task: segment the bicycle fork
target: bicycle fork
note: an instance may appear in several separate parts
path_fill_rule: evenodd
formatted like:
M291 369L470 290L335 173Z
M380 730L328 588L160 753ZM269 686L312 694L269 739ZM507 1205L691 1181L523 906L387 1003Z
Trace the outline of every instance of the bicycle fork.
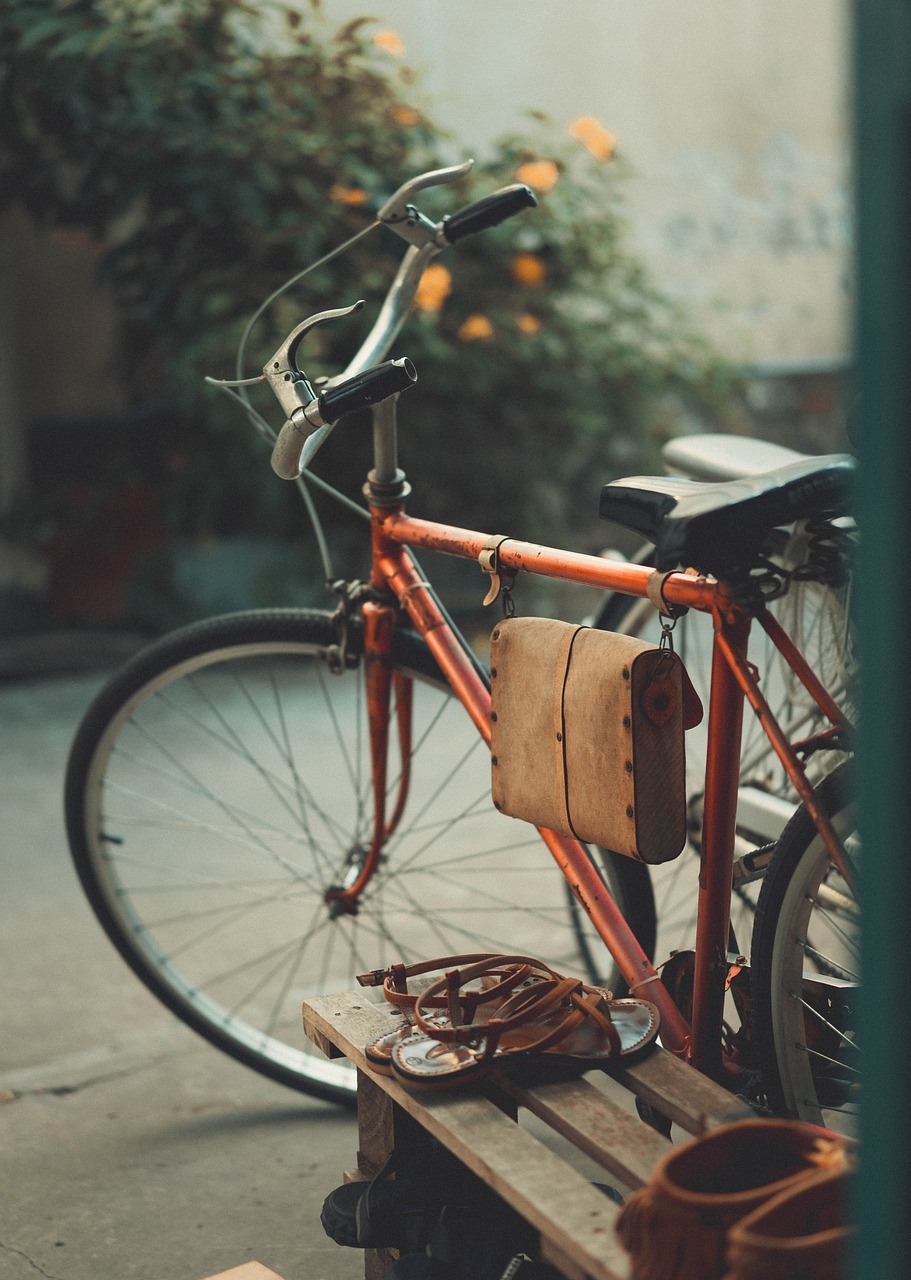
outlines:
M384 845L397 826L406 808L411 772L413 688L411 680L398 671L393 672L391 660L391 640L398 613L396 607L368 599L362 606L364 625L364 671L370 751L373 823L370 846L365 850L351 852L357 856L355 877L350 883L329 888L325 895L333 914L356 913L358 900L378 867ZM387 822L386 816L388 773L389 734L393 696L401 767L393 813Z

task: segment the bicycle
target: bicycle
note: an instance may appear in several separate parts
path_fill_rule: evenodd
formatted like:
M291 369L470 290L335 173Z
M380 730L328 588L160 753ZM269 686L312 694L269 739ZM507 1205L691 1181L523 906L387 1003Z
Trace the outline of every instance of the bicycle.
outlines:
M412 179L380 209L376 221L403 236L409 246L372 329L342 376L315 387L296 362L307 329L345 312L322 313L298 326L256 379L237 377L229 387L273 446L273 469L297 482L313 516L305 482L325 486L306 468L337 420L351 408L373 403L374 465L367 480L367 510L338 497L371 524L371 578L364 583L334 582L327 550L319 541L336 603L332 610L259 610L211 619L166 636L137 655L100 691L77 732L66 773L66 815L70 845L83 888L111 940L144 983L191 1027L234 1057L282 1083L335 1101L353 1098L353 1072L304 1049L298 1018L302 995L350 986L354 974L396 960L485 949L540 954L557 967L652 999L661 1010L664 1046L784 1112L847 1126L856 1097L857 886L859 854L850 781L852 724L766 604L793 584L819 582L823 601L841 600L849 577L851 530L844 528L853 462L842 456L798 461L745 481L714 485L670 478L612 482L602 493L602 514L638 530L653 548L653 566L576 553L429 522L404 514L407 483L398 465L396 401L415 374L406 360L381 363L407 317L422 271L439 250L534 203L530 193L514 186L435 224L412 204L417 192L465 173L458 165ZM521 571L594 586L607 594L596 624L639 629L647 617L685 637L697 614L713 625L704 812L700 818L698 922L693 948L654 968L655 904L649 870L642 863L498 815L490 803L490 679L414 558L422 547L481 562L493 595ZM783 730L761 692L746 644L754 622L810 705ZM744 788L738 767L744 701L756 710L778 777ZM734 880L740 888L761 883L749 961L729 910ZM250 405L245 387L269 380L288 418L277 438ZM735 849L738 793L751 789L769 802L751 842ZM824 759L827 775L814 787L802 761ZM390 735L398 740L398 764L389 769ZM556 860L565 878L560 894L550 863ZM782 798L784 778L800 802ZM837 942L821 937L834 921Z

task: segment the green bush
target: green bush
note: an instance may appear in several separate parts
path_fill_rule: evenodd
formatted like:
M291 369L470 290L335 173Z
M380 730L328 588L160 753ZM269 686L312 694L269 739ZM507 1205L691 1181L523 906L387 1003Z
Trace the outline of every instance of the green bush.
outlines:
M404 179L440 163L441 141L419 100L411 73L369 38L366 18L329 33L315 3L307 11L222 0L8 0L0 12L0 205L18 204L43 226L81 228L104 245L100 271L120 306L128 393L137 405L170 396L185 428L168 458L160 494L166 521L177 535L292 534L301 528L296 495L270 474L263 445L223 397L203 383L203 374L231 377L237 338L258 303L295 272L368 223L371 211ZM418 366L420 381L401 403L403 463L415 485L414 512L533 537L592 538L598 487L609 476L648 465L668 424L672 396L718 405L726 387L724 372L625 246L622 160L597 160L577 141L548 135L546 121L529 119L530 138L509 138L461 185L426 194L426 210L436 217L509 181L527 162L548 161L559 180L538 208L438 258L452 274L452 290L439 309L418 311L395 346ZM368 298L365 318L324 326L306 345L309 373L343 368L370 322L403 248L390 232L378 231L281 299L254 334L249 367L261 364L296 321L322 308ZM368 431L354 419L327 443L316 469L355 495L367 462ZM265 390L257 405L279 426L281 412Z

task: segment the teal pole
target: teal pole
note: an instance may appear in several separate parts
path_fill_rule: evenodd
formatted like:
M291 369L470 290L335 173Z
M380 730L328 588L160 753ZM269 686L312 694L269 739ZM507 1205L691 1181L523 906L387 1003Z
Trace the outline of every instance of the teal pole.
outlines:
M911 1274L911 872L911 587L904 567L911 557L911 116L911 0L854 0L856 251L857 280L856 337L859 389L858 446L861 460L858 511L862 541L858 604L864 675L861 754L861 823L863 835L863 994L859 1025L864 1066L861 1113L862 1156L858 1184L859 1239L853 1268L856 1280L894 1280Z

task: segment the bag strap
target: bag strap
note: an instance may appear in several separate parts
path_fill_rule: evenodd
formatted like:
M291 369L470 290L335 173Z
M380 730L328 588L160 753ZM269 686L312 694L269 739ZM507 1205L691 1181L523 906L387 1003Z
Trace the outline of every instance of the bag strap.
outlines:
M551 701L555 777L563 780L559 789L562 808L562 816L566 827L578 838L572 823L569 807L565 731L564 696L570 665L572 649L578 635L584 629L581 625L566 629L561 638L554 666L554 683Z

